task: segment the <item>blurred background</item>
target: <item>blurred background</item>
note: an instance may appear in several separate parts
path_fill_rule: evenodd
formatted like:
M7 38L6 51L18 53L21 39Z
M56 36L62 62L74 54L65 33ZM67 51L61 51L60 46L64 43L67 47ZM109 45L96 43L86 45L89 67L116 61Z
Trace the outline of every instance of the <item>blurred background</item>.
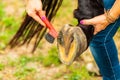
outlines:
M42 40L37 49L34 53L31 53L31 50L33 46L32 43L33 45L32 41L27 47L26 45L12 49L6 48L7 45L10 40L14 35L18 29L21 23L24 18L25 12L25 4L24 0L0 0L0 80L102 80L98 69L91 54L89 49L82 54L72 65L68 66L65 65L61 63L58 57L58 53L57 49L56 40L54 44L50 44L44 39ZM62 26L67 23L75 25L77 23L76 19L73 18L73 11L77 6L77 0L72 1L66 0L64 0L62 5L53 21L53 24L57 30L58 32ZM119 54L120 52L120 31L119 29L114 38L118 49Z

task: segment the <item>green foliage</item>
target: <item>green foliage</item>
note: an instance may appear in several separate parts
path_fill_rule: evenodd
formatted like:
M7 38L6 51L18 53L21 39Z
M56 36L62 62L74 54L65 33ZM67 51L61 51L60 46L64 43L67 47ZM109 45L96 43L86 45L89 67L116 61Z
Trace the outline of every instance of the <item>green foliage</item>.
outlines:
M26 56L21 56L15 60L13 60L9 59L8 65L12 67L22 67L26 66L27 63L30 62L30 58Z
M8 66L15 67L19 64L18 61L19 60L12 61L14 60L9 60L8 65Z
M83 66L79 67L81 66L77 67L75 66L77 65L72 65L68 68L69 72L70 73L67 73L64 77L64 79L69 80L90 80L91 78L86 68Z
M120 27L118 30L119 34L120 32Z
M70 2L69 5L67 0L64 0L61 7L60 8L60 9L57 14L56 16L57 18L61 18L62 16L66 16L70 13L72 13L72 9L68 7L72 6L72 4ZM61 10L62 10L62 11L61 12ZM65 11L65 12L64 13L64 11Z
M5 65L1 63L0 64L0 71L4 69L5 67Z
M77 25L78 23L77 19L73 18L75 19L72 19L71 24L73 25Z
M4 16L4 5L1 1L0 4L0 22L1 20Z
M47 67L52 65L52 64L56 66L58 66L60 63L60 59L59 61L57 49L56 47L52 47L48 52L48 55L44 57L44 60L42 62L43 65Z
M14 76L18 77L16 78L19 79L23 79L30 74L37 72L36 71L34 68L24 67L22 68L17 69L15 73L14 72Z
M6 5L1 2L0 5L0 49L5 48L6 44L9 42L12 37L16 32L20 24L21 20L21 18L22 16L17 17L17 18L13 15L7 15L5 11L4 10L5 6Z
M80 80L81 78L81 77L78 73L74 73L72 74L71 75L70 80Z
M24 66L29 62L30 62L31 59L29 57L25 56L21 56L19 60L20 65L19 63L20 66Z
M78 24L77 23L76 19L73 17L73 12L76 7L76 5L75 7L76 1L74 1L71 3L72 2L68 3L68 0L63 0L63 2L58 12L57 13L56 18L56 22L58 19L58 23L60 23L61 24L62 22L62 26L63 25L68 23L74 25Z
M56 73L53 78L57 79L63 76L64 74L61 72L57 73Z
M2 21L5 26L8 27L9 27L15 23L16 22L12 22L15 21L13 17L11 16L9 17L4 17Z
M44 59L42 54L39 55L30 57L29 57L25 55L23 55L18 58L14 60L9 59L8 65L12 67L23 67L27 65L28 63L32 62L36 62L41 63Z
M1 22L4 15L4 8L3 8L4 7L4 4L2 2L0 2L0 26L3 24ZM0 48L2 48L5 47L5 44L4 43L0 43ZM1 32L1 27L0 27L0 32ZM1 33L0 33L0 37L1 37ZM0 38L1 40L2 38ZM2 41L0 40L0 42Z
M1 21L1 25L0 32L1 30L0 37L0 41L4 43L4 44L8 44L7 43L13 35L14 33L15 35L16 30L17 32L18 26L20 22L15 20L16 19L12 16L9 17L4 17Z
M43 57L42 53L38 53L40 54L32 57L31 56L31 61L42 63L43 59L44 61L44 55Z

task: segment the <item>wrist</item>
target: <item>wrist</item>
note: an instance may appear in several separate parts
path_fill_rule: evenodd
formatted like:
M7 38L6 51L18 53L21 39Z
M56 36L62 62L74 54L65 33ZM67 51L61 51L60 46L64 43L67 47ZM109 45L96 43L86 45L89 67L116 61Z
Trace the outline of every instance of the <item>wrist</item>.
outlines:
M112 21L114 21L119 18L120 12L120 0L116 0L114 4L111 9L106 12L108 13L107 17L112 19Z
M119 18L119 16L118 12L115 12L111 10L109 12L110 16L114 18L115 20Z
M115 19L119 19L118 18L117 14L114 13L110 10L109 10L105 11L106 22L107 21L109 23L113 23L117 20Z

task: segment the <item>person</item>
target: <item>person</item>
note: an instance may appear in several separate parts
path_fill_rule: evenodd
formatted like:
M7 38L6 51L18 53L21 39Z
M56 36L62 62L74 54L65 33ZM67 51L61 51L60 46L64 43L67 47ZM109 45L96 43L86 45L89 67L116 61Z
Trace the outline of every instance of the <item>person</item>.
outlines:
M26 6L26 10L29 16L31 16L31 17L42 25L45 26L44 22L38 17L40 16L35 13L42 13L43 15L43 12L46 12L42 10L42 4L41 0L25 0L27 5ZM35 5L34 6L34 4L35 4ZM45 13L44 14L45 16Z
M82 24L87 25L93 25L95 29L94 32L94 36L90 44L90 49L95 60L98 66L103 77L103 80L120 80L120 67L118 55L118 52L115 44L113 38L118 29L120 25L120 17L119 19L120 11L120 0L103 0L104 6L104 7L106 11L104 14L97 16L91 19L85 19L79 22ZM42 4L41 0L26 0L26 10L29 16L30 16L34 19L40 23L44 26L45 25L38 17L37 12L41 13L43 12L42 8Z

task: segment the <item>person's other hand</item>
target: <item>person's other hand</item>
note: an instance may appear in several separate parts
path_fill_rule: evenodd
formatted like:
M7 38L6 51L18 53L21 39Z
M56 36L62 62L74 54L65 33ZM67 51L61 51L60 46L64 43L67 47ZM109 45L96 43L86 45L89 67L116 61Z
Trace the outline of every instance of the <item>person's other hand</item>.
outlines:
M94 27L94 35L103 30L110 24L106 19L106 18L105 14L102 14L102 15L94 17L95 18L89 19L85 19L80 21L81 24L86 25L93 25Z
M45 15L45 11L42 10L42 4L41 0L26 0L26 11L29 16L30 16L39 23L44 26L45 26L45 25L41 19L40 20L40 15Z

